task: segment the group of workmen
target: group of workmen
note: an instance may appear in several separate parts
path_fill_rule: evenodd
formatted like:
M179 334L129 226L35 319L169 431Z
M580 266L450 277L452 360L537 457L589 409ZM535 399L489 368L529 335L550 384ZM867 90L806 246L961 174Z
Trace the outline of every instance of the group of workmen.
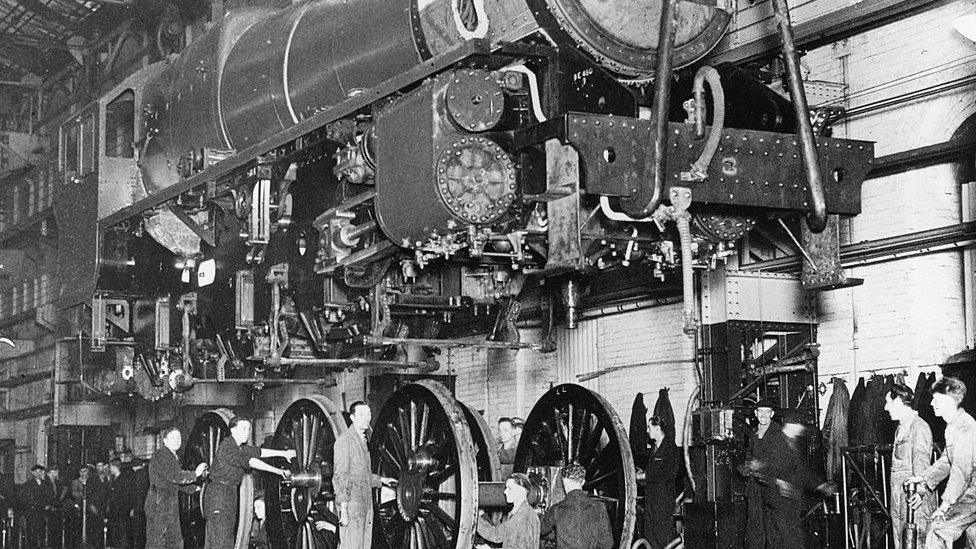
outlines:
M884 410L898 423L893 442L889 487L892 536L895 549L901 549L907 525L911 537L909 542L928 549L948 549L965 534L968 547L976 547L976 421L961 407L967 391L965 384L954 377L943 377L931 386L932 404L935 414L946 422L945 449L934 463L932 429L913 407L916 400L912 389L902 384L896 384L886 392ZM748 520L747 548L766 549L806 546L800 518L804 514L803 494L815 490L825 495L831 491L827 484L815 486L796 444L803 428L787 421L779 423L773 421L774 409L768 402L760 401L754 411L759 424L749 443L749 458L741 470L747 478ZM906 525L909 508L913 511L915 523ZM940 499L936 490L944 481L945 486Z
M499 459L507 467L505 497L511 507L504 520L495 522L482 513L476 531L484 541L501 544L502 549L539 549L541 541L548 540L558 549L611 549L613 542L607 506L583 490L587 470L577 464L570 464L560 470L560 482L564 497L547 508L543 515L536 510L533 484L525 474L510 472L523 423L519 418L504 417L499 420ZM373 529L373 489L396 486L396 480L373 474L367 434L371 419L370 406L358 400L349 407L351 426L335 441L333 461L333 484L339 515L339 549L370 549Z
M24 548L96 546L138 548L145 546L145 519L142 503L149 485L146 464L134 458L131 451L127 449L93 465L79 468L77 478L68 483L61 481L59 468L54 464L47 467L36 465L31 468L29 478L9 495L6 504L13 512L12 517L22 517L7 524L9 529L17 525Z
M229 549L235 547L238 519L238 491L246 471L254 469L289 479L291 472L268 463L265 458L293 459L296 451L251 447L251 421L235 416L229 423L231 435L220 442L212 465L198 464L191 470L182 470L177 454L183 442L179 429L171 428L163 433L163 444L146 465L125 452L117 459L82 469L69 487L62 486L57 469L34 466L29 480L20 487L20 507L26 520L26 548L61 546L64 535L70 547L85 539L89 546L164 549L183 547L177 492L199 489L198 477L210 475L202 505L206 524L206 549ZM914 394L906 385L896 385L885 395L885 409L898 424L894 440L890 480L892 526L896 549L901 549L901 533L909 507L915 511L920 548L947 549L964 534L972 547L976 540L976 421L961 407L967 388L960 380L945 376L931 387L934 413L946 421L946 449L933 464L932 430L913 408ZM799 448L800 424L773 421L774 406L761 400L754 408L757 425L748 443L748 458L740 471L745 476L748 511L746 546L752 549L805 547L805 536L800 525L804 495L811 492L830 493L829 483L817 484ZM495 523L482 515L476 531L484 540L500 543L503 549L538 549L540 541L549 538L558 549L609 549L613 543L607 506L583 491L586 471L577 464L567 464L559 474L565 496L542 513L534 509L533 486L527 476L507 470L505 496L512 507L504 521ZM335 440L333 458L333 483L338 526L324 520L316 522L316 532L339 537L339 549L368 549L372 546L374 489L395 487L397 480L373 474L367 433L372 417L370 407L360 400L348 407L350 427ZM640 472L645 479L644 530L650 548L667 547L675 539L674 504L682 457L674 441L674 426L649 416L650 457ZM520 437L521 419L505 417L498 420L500 462L511 468ZM263 507L257 500L251 547L267 547ZM78 513L64 515L64 509L84 510L84 522L77 521ZM945 480L940 502L935 490Z

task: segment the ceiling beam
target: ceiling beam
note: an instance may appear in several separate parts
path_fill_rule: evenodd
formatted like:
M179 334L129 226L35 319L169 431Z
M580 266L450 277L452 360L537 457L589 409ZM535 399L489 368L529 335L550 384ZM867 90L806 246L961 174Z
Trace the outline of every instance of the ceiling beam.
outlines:
M36 14L41 21L51 21L64 28L70 28L74 24L72 20L59 12L43 4L38 0L19 0L22 7Z
M44 59L45 55L41 52L33 49L26 49L22 46L15 45L6 40L0 40L0 57L4 58L6 64L20 68L35 75L42 76L50 69Z
M833 43L900 19L946 4L951 0L862 0L855 4L798 24L794 24L794 35L797 49L808 50ZM781 44L776 25L772 23L772 8L764 24L753 25L757 30L751 31L751 36L746 36L750 31L732 29L706 59L705 63L713 65L722 63L741 64L767 59L778 55L781 51Z

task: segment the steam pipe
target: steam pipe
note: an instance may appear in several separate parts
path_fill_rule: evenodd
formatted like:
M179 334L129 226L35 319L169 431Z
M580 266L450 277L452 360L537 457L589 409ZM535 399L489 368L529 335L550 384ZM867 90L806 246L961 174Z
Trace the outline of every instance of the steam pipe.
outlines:
M823 183L818 153L799 65L798 56L789 15L787 0L772 0L774 13L783 44L783 52L791 97L799 128L799 136L809 191L809 198L812 211L807 214L807 225L813 233L820 233L826 228L827 215Z
M654 125L653 149L649 161L653 163L648 171L652 173L654 187L652 197L643 210L644 215L652 214L662 201L665 174L666 146L671 83L673 68L673 54L677 24L676 6L678 0L665 0L662 7L657 65L654 82L654 92L652 109L655 114Z
M690 337L697 333L698 326L695 312L693 262L691 247L692 241L690 226L690 215L685 211L677 217L676 222L681 244L681 260L684 326L682 331Z
M719 73L711 66L703 66L696 73L693 85L693 90L695 105L695 123L696 137L700 139L705 136L706 126L706 107L704 85L706 81L712 93L714 113L712 125L706 144L700 156L691 166L691 176L698 180L704 180L707 175L707 170L720 143L725 121L725 97Z
M692 409L695 402L701 398L701 386L697 384L688 400L685 411L685 417L683 427L683 442L682 440L684 463L687 477L693 491L697 493L697 489L694 476L691 465L690 451L692 435Z

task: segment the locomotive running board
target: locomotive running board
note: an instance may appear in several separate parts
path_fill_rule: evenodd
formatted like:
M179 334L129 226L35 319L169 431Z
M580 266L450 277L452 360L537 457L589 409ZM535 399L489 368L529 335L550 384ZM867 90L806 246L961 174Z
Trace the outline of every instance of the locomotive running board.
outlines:
M257 157L360 109L376 101L474 55L488 55L490 51L489 43L481 39L467 41L458 47L421 64L367 91L351 97L339 104L324 110L294 125L211 166L179 183L161 190L148 197L115 212L99 221L99 228L105 229L199 187L249 163Z

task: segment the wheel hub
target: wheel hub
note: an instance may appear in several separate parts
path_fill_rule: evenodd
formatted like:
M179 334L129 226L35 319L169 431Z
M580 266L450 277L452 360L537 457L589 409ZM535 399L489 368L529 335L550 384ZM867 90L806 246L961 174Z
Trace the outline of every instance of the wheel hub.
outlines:
M397 503L400 514L405 520L411 521L418 516L424 494L425 482L429 471L436 467L437 462L426 447L421 447L408 461L408 469L398 478L397 495Z

